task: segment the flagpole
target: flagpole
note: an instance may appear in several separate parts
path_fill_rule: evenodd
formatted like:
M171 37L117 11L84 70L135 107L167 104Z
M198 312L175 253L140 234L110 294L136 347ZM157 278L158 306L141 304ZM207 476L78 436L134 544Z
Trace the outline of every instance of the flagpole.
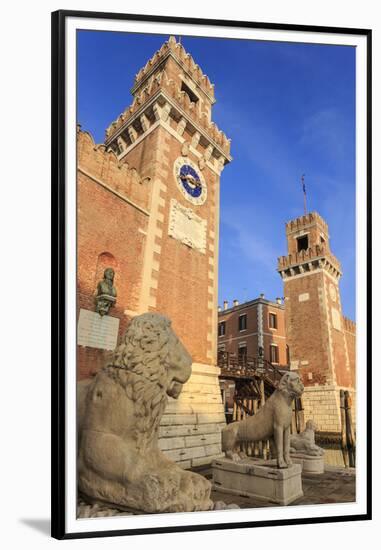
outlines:
M306 194L306 190L304 178L305 178L305 174L303 174L301 178L303 192L304 202L304 215L307 215L307 205Z

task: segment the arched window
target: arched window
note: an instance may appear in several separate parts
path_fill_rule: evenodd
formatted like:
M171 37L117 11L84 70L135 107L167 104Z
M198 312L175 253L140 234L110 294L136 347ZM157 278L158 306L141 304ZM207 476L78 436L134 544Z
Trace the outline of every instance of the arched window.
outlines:
M118 273L118 264L114 256L110 253L105 251L98 256L95 275L94 284L94 290L96 290L99 281L103 279L105 269L110 268L114 268L115 275L114 284L117 279Z

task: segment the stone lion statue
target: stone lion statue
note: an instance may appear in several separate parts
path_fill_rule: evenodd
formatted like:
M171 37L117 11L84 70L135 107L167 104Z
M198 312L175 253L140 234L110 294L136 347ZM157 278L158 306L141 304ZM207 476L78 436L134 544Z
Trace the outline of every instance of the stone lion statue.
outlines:
M292 372L288 372L282 376L277 387L273 393L265 403L254 416L248 417L244 420L232 423L222 430L222 449L228 458L235 460L240 458L234 451L239 442L244 441L255 442L269 439L275 451L278 468L286 468L292 464L290 457L290 427L292 415L292 402L295 397L300 397L304 390L304 387L298 374Z
M127 329L123 342L116 350L111 364L105 367L90 381L79 383L78 400L79 451L78 458L78 490L85 501L109 505L122 510L137 510L150 513L208 510L214 505L210 499L211 483L200 475L182 469L166 457L158 448L158 428L169 396L177 398L191 373L191 357L172 330L170 319L156 313L146 313L134 318Z
M316 424L311 420L306 421L306 428L302 433L298 434L292 435L290 439L290 449L291 453L301 453L306 454L312 456L322 456L325 450L315 444L315 432L317 428Z

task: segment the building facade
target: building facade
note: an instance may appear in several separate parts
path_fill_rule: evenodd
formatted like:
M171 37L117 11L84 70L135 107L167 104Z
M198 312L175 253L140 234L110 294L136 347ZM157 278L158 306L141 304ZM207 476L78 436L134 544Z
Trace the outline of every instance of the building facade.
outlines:
M330 250L328 226L318 213L313 212L286 223L287 250L288 254L278 259L278 271L282 278L284 285L286 340L289 347L291 369L298 370L305 386L303 399L305 418L312 418L317 424L320 431L341 432L340 390L347 390L355 403L356 370L355 348L355 324L343 316L340 296L339 281L342 274L340 263Z
M217 352L217 309L219 198L220 175L225 165L230 162L230 142L212 121L212 107L215 102L213 85L181 44L171 37L137 74L132 90L133 102L107 129L105 143L97 146L89 133L78 130L78 379L93 375L105 362L121 338L130 319L134 316L147 311L156 311L167 315L172 321L173 328L193 357L192 375L178 401L171 400L162 420L160 446L168 455L186 468L207 463L221 454L220 431L225 421L218 381ZM113 268L116 300L109 313L101 318L94 310L94 294L106 268Z
M228 303L225 300L223 309L218 312L218 351L226 353L236 358L239 362L246 357L261 357L277 366L283 366L288 365L288 353L285 329L285 309L280 298L275 301L268 301L262 294L259 298L240 304L235 300L232 307L228 307Z

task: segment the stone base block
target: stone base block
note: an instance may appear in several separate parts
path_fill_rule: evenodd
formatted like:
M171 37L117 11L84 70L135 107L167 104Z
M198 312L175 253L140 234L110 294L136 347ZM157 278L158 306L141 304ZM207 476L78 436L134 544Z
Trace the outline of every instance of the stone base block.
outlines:
M263 501L284 505L288 505L303 496L301 476L302 468L300 464L294 464L288 468L284 469L278 469L275 460L267 460L248 458L243 459L237 462L226 458L216 460L212 462L213 477L213 486L219 491L251 497Z
M303 453L295 453L291 454L291 458L294 464L300 464L302 467L302 472L310 474L324 474L324 455L320 456L313 456L307 455Z
M159 447L168 458L185 468L191 468L203 465L208 465L222 454L221 447L221 429L226 426L225 417L218 377L221 369L211 365L192 363L192 374L189 380L184 384L182 392L177 400L170 397L165 411L161 420L159 435Z

